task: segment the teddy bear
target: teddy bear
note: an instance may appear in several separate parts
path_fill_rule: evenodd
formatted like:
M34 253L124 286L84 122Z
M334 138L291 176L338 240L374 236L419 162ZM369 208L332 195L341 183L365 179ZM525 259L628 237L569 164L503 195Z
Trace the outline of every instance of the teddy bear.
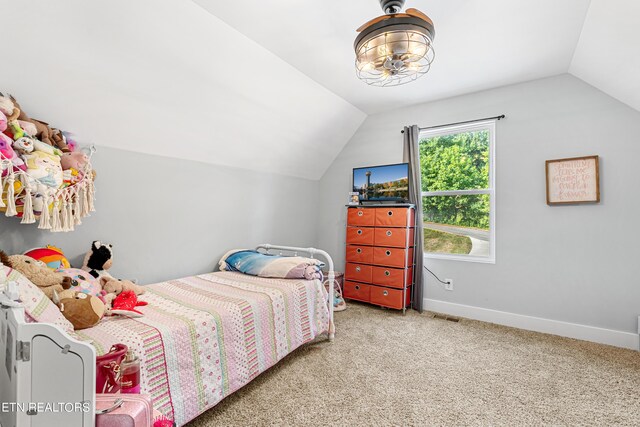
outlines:
M12 255L8 257L9 264L8 266L16 270L25 276L29 280L41 289L48 298L53 299L54 291L61 292L72 287L72 279L60 273L55 272L48 268L45 263L24 255Z
M4 252L5 251L0 250L0 264L10 267L10 263L8 255Z
M146 291L143 286L138 285L133 282L129 280L116 279L112 278L105 277L101 277L100 282L103 290L107 292L107 294L113 293L117 295L124 291L133 291L137 295L143 295Z
M87 329L94 326L99 323L104 316L106 309L105 305L99 298L80 292L76 292L70 295L66 295L62 296L54 291L53 296L53 301L58 307L63 315L73 326L75 330Z

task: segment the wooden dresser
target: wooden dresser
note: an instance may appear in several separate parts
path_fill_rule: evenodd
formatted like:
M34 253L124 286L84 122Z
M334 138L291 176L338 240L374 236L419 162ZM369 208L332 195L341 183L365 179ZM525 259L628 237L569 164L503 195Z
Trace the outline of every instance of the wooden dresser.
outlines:
M364 206L349 206L347 210L346 257L344 292L345 298L361 301L389 308L405 310L410 305L413 276L414 254L415 207L411 205L368 205Z

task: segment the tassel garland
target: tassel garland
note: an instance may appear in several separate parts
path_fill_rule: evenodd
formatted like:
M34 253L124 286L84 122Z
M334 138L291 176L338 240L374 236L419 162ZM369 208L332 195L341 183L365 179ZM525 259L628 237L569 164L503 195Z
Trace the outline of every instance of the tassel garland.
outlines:
M33 203L31 190L30 186L27 186L25 192L23 210L23 215L21 223L24 224L31 224L36 222L33 210Z
M4 183L1 177L0 178L0 208L5 208L6 206L6 204L4 202L3 197L5 182Z
M5 215L7 217L12 217L17 215L17 212L15 202L15 193L14 186L15 180L13 172L10 172L6 181L8 185L7 188L7 207Z
M63 232L65 232L70 231L68 221L68 203L66 200L62 200L61 203L62 207L61 212L61 227Z
M67 206L67 217L66 219L68 231L74 231L75 227L75 225L73 213L73 204L72 200L64 202Z
M95 212L94 202L95 194L95 189L94 184L92 178L87 181L88 192L89 210L91 212Z
M43 194L43 204L42 211L40 215L40 221L38 227L39 229L43 229L47 230L51 229L50 217L49 210L49 198L47 194Z
M58 232L62 231L59 207L59 201L55 200L51 214L52 216L52 226L51 231L54 232Z
M86 183L82 188L82 216L85 217L90 216L89 203L89 195Z
M80 195L78 191L76 189L75 196L75 201L73 205L73 219L74 225L80 225L82 224L81 217L81 204Z

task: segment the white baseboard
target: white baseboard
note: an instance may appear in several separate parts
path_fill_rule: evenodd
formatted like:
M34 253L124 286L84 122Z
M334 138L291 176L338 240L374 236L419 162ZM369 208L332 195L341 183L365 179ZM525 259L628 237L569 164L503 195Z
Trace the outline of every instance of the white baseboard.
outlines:
M636 350L640 350L640 335L632 333L601 328L541 318L488 309L424 298L424 308L430 311L517 328L599 343ZM639 318L639 329L640 327L640 316Z

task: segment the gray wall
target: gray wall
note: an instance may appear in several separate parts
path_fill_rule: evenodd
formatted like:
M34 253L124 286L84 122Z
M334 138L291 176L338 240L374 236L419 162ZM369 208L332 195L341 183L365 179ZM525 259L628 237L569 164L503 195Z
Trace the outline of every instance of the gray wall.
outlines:
M75 266L80 267L84 255L94 239L114 244L114 267L110 270L115 277L137 278L140 283L149 283L212 271L220 257L229 249L254 246L266 242L277 244L313 246L315 238L317 181L313 181L208 164L98 147L93 163L98 175L96 182L96 212L72 233L54 233L38 230L34 225L20 225L18 219L0 216L0 248L9 253L19 253L34 247L51 244L61 247Z
M640 239L638 215L640 209L638 163L640 156L640 113L619 102L569 74L415 106L369 117L332 165L320 182L320 208L318 245L334 254L340 269L344 262L345 208L352 167L402 162L401 130L404 125L416 124L426 126L503 114L508 117L497 125L497 260L496 265L442 260L427 260L426 265L440 276L454 279L455 291L447 292L430 277L425 276L426 298L515 313L635 333L640 312L640 291L637 269ZM602 203L595 205L548 207L545 201L544 160L593 154L600 155Z

